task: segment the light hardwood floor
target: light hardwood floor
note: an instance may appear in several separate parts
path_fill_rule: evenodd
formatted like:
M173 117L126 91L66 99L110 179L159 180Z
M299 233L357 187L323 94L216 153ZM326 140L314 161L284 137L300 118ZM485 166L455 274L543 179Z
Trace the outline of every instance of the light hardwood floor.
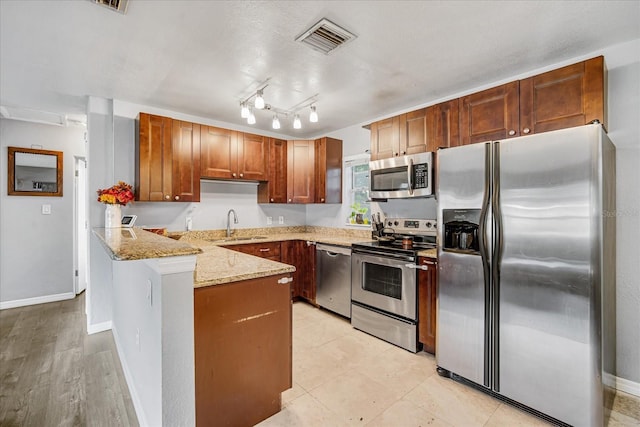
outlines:
M414 355L352 328L347 320L304 303L295 303L293 309L294 387L283 394L283 411L262 422L260 426L382 426L403 427L431 425L464 427L471 426L542 426L546 423L477 391L436 375L434 357L423 352ZM134 426L138 424L112 336L110 331L87 336L83 294L73 300L0 311L0 426ZM618 392L609 426L640 426L640 398Z
M0 426L137 426L138 423L110 330L87 336L84 308L84 293L72 300L4 310L0 311Z

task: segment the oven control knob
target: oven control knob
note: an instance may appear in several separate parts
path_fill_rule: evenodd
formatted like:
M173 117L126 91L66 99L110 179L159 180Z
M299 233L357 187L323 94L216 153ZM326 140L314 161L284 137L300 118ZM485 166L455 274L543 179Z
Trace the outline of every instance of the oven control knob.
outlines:
M399 225L399 223L396 219L396 221L394 221L394 225L397 226Z
M430 228L432 227L432 223L430 222L426 222L425 226L427 227L425 228Z

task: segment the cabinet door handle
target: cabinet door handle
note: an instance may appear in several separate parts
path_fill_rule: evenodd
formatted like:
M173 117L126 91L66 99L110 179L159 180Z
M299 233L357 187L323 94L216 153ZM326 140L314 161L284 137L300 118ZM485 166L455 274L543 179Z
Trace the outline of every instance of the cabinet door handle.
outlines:
M269 252L270 250L270 248L260 248L259 251L262 252Z
M241 173L238 175L242 178L244 176L243 173Z
M324 203L325 201L325 199L323 198L321 198L321 202Z
M399 153L395 152L394 155L394 156L398 156Z
M177 202L180 198L177 194L174 198Z
M289 277L283 277L276 282L280 284L284 284L291 283L293 280L293 278Z
M236 173L232 173L232 177L236 177L238 175Z
M274 199L272 198L271 197L270 202L274 202Z
M170 200L170 195L165 195L165 199L168 200Z
M428 265L423 265L409 264L405 264L405 268L406 267L410 269L418 269L426 271L428 271Z
M523 131L524 134L528 134L530 133L530 129L528 128L524 128Z
M515 130L510 130L508 133L508 135L512 136L515 135L516 131L515 133Z
M288 202L291 203L292 201L292 199L288 199Z
M406 154L406 151L402 151L401 154L404 155Z

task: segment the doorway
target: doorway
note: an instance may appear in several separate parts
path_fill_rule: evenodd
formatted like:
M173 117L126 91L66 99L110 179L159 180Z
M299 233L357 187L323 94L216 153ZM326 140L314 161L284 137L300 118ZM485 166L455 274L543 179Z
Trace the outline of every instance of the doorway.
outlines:
M86 194L87 176L87 165L86 158L82 157L76 157L75 162L74 185L74 268L74 290L77 296L86 289L88 280L87 276L88 250L87 193Z

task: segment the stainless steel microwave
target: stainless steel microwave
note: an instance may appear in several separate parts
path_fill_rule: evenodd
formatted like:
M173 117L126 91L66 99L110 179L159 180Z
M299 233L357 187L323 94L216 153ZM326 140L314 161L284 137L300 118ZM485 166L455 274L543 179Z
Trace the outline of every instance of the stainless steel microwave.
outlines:
M384 199L426 197L433 196L432 152L416 154L377 160L370 162L370 199Z

